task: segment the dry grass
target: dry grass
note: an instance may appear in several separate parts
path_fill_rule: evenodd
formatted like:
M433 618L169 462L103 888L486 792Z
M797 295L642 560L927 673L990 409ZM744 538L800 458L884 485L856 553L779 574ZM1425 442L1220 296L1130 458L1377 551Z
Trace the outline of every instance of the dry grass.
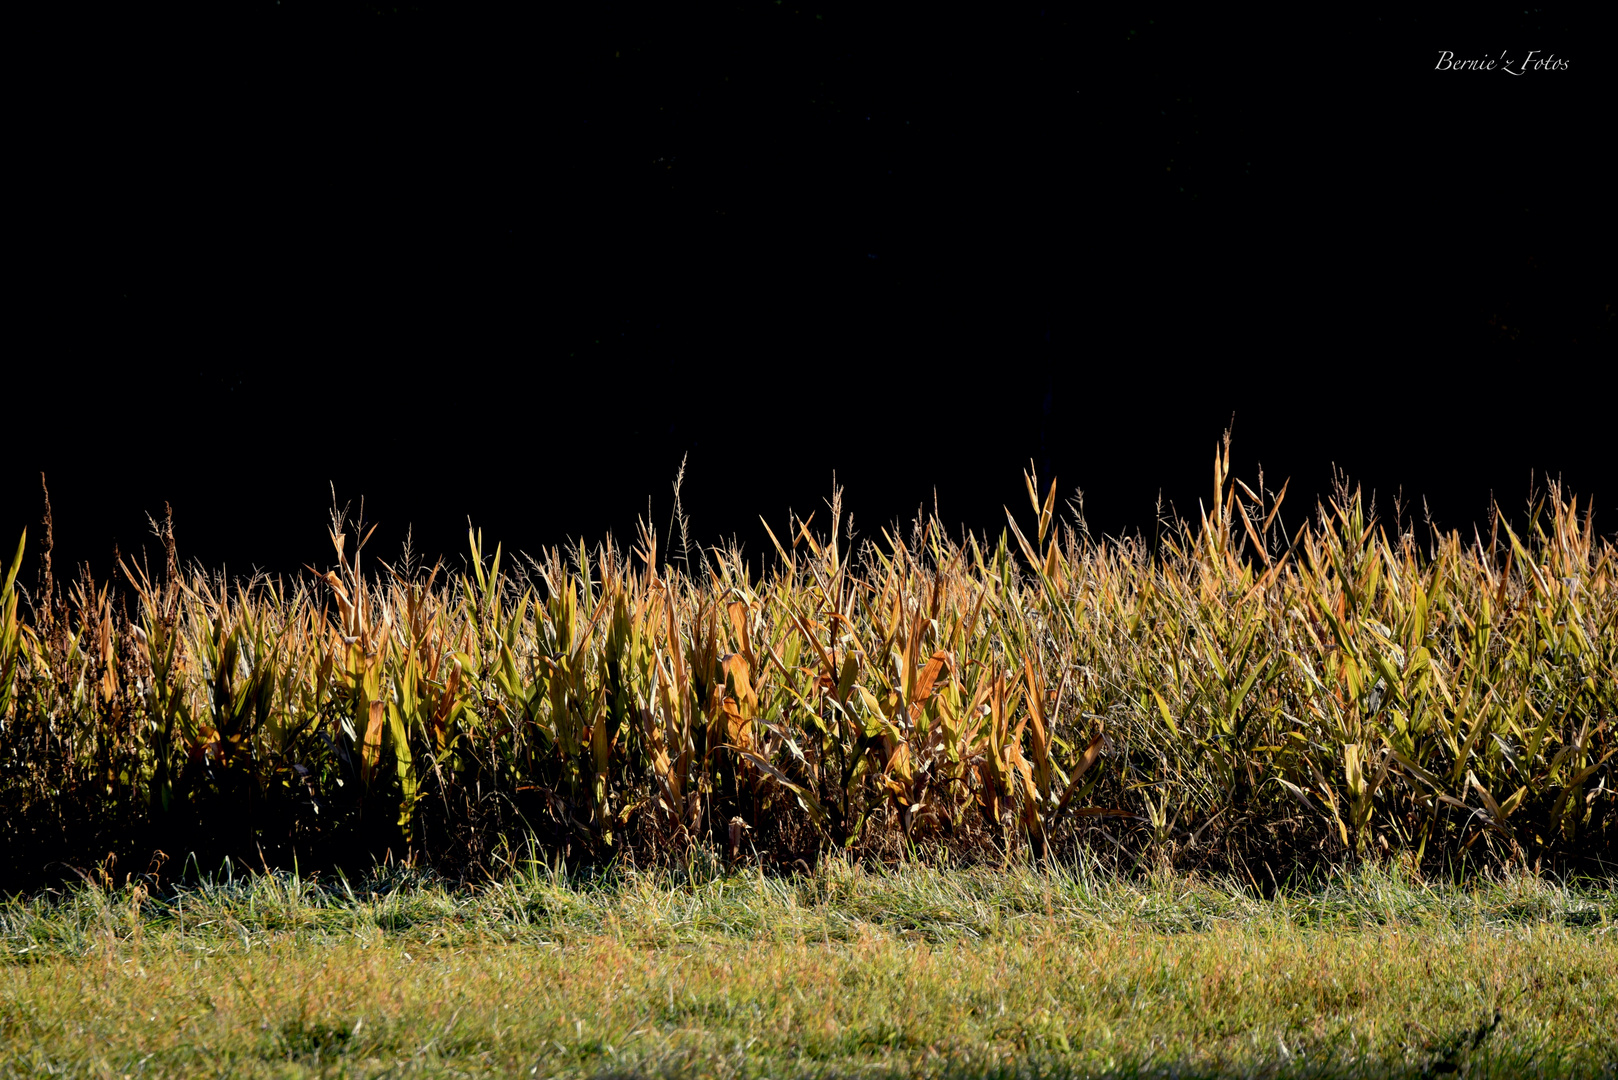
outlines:
M1167 876L1136 884L1083 872L909 870L880 875L833 860L814 877L634 875L582 881L532 867L476 894L393 878L323 889L285 877L202 885L157 902L136 891L79 890L60 900L13 904L5 913L0 999L4 1067L12 1075L266 1075L1253 1076L1613 1076L1618 1044L1618 908L1608 887L1561 888L1529 877L1434 889L1399 876L1364 871L1263 902L1233 883Z
M1029 507L997 538L953 538L933 519L850 546L841 506L770 530L773 565L762 577L738 551L711 549L671 564L648 527L634 546L552 551L517 568L473 534L466 573L401 563L372 575L360 564L364 533L333 515L334 567L300 581L231 582L182 569L171 540L166 568L124 567L124 592L83 579L22 617L10 577L0 598L0 824L12 838L3 874L14 889L75 869L114 880L183 863L362 867L385 855L465 875L489 868L526 837L573 859L674 865L699 850L733 861L809 869L828 850L889 862L908 856L1000 861L1089 850L1125 867L1215 868L1272 891L1299 868L1385 860L1447 875L1489 866L1593 867L1614 864L1618 803L1610 777L1618 711L1618 595L1613 544L1557 489L1537 501L1521 537L1500 517L1471 538L1379 526L1349 489L1290 523L1280 493L1230 478L1228 444L1216 457L1210 509L1157 543L1091 540L1029 476Z

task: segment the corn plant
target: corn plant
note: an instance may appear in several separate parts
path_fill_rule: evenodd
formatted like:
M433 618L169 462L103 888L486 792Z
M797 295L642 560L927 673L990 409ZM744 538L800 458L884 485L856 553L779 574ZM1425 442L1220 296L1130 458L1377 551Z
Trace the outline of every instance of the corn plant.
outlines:
M1612 542L1595 534L1591 512L1553 486L1518 526L1499 515L1470 539L1382 524L1346 485L1288 524L1285 493L1233 477L1228 440L1215 454L1210 502L1155 541L1094 538L1058 510L1056 485L1026 474L1028 502L997 535L950 534L931 517L853 544L836 492L828 517L762 523L775 562L762 573L736 550L713 548L671 563L646 524L626 551L611 540L512 559L472 531L466 572L361 562L368 533L333 515L331 563L294 579L232 581L180 566L168 529L164 567L121 565L118 585L83 579L19 609L20 544L0 594L0 809L7 817L7 880L40 881L48 864L149 866L230 857L253 864L352 865L390 856L466 873L529 841L572 859L683 860L696 849L788 867L834 849L873 859L1059 857L1082 845L1129 865L1214 866L1272 884L1294 864L1397 860L1430 870L1509 864L1594 865L1612 859L1617 813L1611 779L1618 683L1618 599Z

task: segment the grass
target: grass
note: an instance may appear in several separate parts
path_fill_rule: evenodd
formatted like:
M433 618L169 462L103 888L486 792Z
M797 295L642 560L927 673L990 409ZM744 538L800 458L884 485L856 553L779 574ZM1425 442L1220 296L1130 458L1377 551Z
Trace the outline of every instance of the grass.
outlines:
M916 865L885 873L830 859L815 874L781 878L694 861L679 872L572 875L531 863L480 889L450 888L415 870L317 883L282 874L197 882L154 899L137 886L111 892L93 886L9 904L0 918L0 1059L9 1075L184 1075L1239 1076L1613 1076L1618 1054L1618 897L1606 882L1560 884L1521 874L1435 887L1389 870L1337 871L1262 899L1235 881L1164 873L1133 881L1085 867L951 869Z

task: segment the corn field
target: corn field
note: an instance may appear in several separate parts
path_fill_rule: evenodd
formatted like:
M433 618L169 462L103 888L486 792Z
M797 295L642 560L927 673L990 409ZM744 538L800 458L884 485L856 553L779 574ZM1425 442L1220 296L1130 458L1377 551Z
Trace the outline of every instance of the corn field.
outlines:
M179 564L169 523L165 567L122 562L116 583L47 584L19 606L20 542L0 593L0 788L6 887L25 888L71 873L173 873L184 863L316 868L403 859L463 877L526 849L581 862L722 859L787 870L835 851L875 861L1098 857L1125 867L1219 868L1268 889L1303 867L1392 860L1431 874L1507 865L1564 869L1613 865L1618 824L1612 777L1618 692L1618 564L1587 510L1552 486L1520 537L1502 515L1469 537L1378 525L1358 492L1342 487L1294 529L1284 526L1284 495L1229 477L1229 442L1215 456L1211 507L1155 539L1095 540L1027 475L1028 501L997 538L949 533L933 518L851 545L838 494L820 514L770 525L768 570L733 549L710 548L671 562L647 525L627 550L610 541L514 560L471 533L465 571L361 559L364 537L333 513L331 567L296 579L230 580Z

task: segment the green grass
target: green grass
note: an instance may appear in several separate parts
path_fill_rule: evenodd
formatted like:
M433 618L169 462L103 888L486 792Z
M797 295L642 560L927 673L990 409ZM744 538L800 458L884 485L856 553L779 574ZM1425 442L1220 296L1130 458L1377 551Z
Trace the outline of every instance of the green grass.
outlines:
M268 1075L1269 1076L1618 1076L1618 896L1608 884L1560 884L1521 875L1443 887L1380 871L1334 875L1262 900L1233 882L1173 875L1135 882L1082 870L908 868L880 874L831 860L817 874L786 879L695 865L678 874L575 877L533 865L481 890L450 889L405 872L352 883L263 876L192 885L161 898L93 888L6 905L0 919L0 1067L8 1075Z

